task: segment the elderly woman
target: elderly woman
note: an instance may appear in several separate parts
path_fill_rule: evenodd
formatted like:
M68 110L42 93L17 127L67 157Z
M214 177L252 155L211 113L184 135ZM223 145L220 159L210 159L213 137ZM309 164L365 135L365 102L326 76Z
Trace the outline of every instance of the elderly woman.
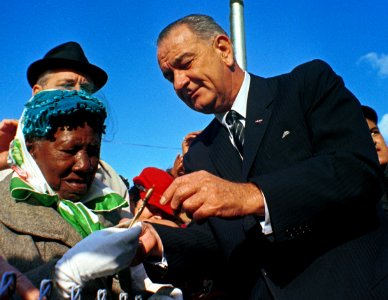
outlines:
M23 112L15 138L10 147L9 160L14 172L0 183L0 192L2 196L0 203L0 255L22 272L37 286L43 278L50 278L56 261L70 248L92 232L117 224L120 219L120 209L128 204L123 198L111 190L95 177L99 159L102 135L105 129L106 110L102 102L82 91L70 91L50 90L40 92L28 101ZM137 238L133 238L130 242L137 243Z

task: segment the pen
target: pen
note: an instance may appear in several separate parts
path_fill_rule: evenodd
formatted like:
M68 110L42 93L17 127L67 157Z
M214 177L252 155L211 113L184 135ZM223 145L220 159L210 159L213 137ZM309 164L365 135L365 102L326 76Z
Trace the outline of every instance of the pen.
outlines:
M152 186L152 187L148 189L146 194L144 198L141 206L133 218L133 219L127 221L119 224L114 227L121 228L131 228L139 218L142 213L152 194L154 190L154 186Z

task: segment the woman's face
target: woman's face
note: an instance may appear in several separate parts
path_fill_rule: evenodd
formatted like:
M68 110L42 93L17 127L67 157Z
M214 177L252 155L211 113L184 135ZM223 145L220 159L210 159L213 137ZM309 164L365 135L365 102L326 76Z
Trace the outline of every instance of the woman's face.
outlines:
M74 201L80 200L86 194L92 183L98 166L101 142L101 136L85 123L83 127L71 128L58 128L54 136L54 140L44 140L32 142L29 148L29 151L35 160L43 174L47 182L51 187L61 198Z

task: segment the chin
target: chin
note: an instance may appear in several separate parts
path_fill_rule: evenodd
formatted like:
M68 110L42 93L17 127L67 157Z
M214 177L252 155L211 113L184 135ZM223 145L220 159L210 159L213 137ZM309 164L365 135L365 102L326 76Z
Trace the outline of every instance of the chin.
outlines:
M213 114L217 113L214 108L209 108L205 107L203 108L202 108L199 110L198 111L204 114Z
M192 109L196 111L200 112L204 114L213 114L215 111L214 107L211 105L195 105L191 106Z
M80 201L86 194L86 193L79 194L71 192L69 193L58 194L61 198L62 199L68 200L74 202Z

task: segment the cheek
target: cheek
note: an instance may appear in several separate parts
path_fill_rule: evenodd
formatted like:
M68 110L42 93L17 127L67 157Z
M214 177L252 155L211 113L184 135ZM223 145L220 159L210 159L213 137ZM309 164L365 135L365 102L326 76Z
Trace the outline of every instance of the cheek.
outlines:
M97 171L99 163L99 159L100 161L99 157L95 157L97 156L94 157L90 159L94 173Z
M374 138L374 142L381 147L385 145L385 143L381 136L380 135Z
M51 152L45 154L43 158L41 156L37 156L36 161L41 171L47 182L53 190L57 191L60 189L61 179L71 168L71 163L65 160L59 158L58 156Z
M385 141L383 137L381 139L381 145L386 149L387 149L388 152L388 149Z

